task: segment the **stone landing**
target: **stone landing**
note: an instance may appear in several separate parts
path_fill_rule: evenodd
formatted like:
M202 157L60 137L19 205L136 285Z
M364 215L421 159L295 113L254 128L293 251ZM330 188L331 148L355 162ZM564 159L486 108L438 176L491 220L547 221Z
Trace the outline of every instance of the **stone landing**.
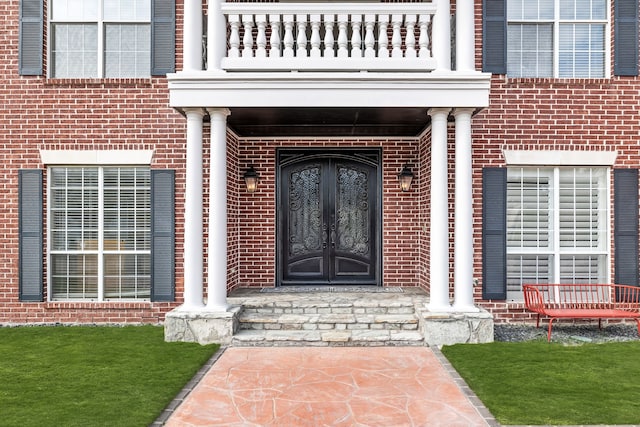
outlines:
M473 313L434 313L426 309L429 299L427 294L420 288L360 288L356 287L310 288L246 289L235 290L228 298L230 308L225 312L190 311L179 308L167 314L165 321L165 340L170 341L183 341L241 346L435 346L459 343L480 343L493 341L493 318L487 311Z

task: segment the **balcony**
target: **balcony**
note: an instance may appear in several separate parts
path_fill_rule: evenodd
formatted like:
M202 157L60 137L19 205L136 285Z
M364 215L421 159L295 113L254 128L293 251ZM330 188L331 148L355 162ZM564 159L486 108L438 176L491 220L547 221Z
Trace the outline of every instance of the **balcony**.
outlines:
M433 53L432 24L436 8L433 3L224 3L220 7L227 23L228 36L226 54L221 59L220 68L227 71L347 71L420 72L432 71L437 67Z
M232 109L230 124L252 121L260 128L262 121L287 127L291 116L322 117L322 111L333 109L348 117L365 117L377 123L385 117L423 117L428 108L484 107L488 105L490 75L475 70L475 33L473 0L458 0L453 21L448 0L435 0L419 3L328 2L289 3L225 2L210 0L204 20L200 0L185 1L183 68L169 77L170 105L178 109L220 107ZM422 120L417 125L407 124L408 133L425 126ZM266 116L261 108L268 108L270 112Z

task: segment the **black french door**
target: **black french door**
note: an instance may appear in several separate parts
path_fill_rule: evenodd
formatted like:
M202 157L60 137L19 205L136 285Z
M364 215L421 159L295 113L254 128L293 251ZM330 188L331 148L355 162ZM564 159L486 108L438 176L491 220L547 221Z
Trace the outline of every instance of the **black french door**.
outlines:
M278 156L279 171L278 210L278 269L279 285L379 285L380 248L379 237L380 212L379 201L379 162L380 154L378 150L367 150L355 152L338 151L332 152L314 150L302 151L290 151L280 150Z

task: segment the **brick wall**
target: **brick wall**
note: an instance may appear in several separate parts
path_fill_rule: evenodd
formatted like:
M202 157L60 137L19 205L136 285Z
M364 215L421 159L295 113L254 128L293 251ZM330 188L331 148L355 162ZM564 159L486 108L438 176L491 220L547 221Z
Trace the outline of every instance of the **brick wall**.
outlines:
M176 278L183 276L183 231L185 171L185 120L168 105L168 90L165 78L130 79L50 79L42 77L23 77L18 75L18 0L2 1L0 8L4 28L0 36L0 140L3 156L0 172L0 250L0 322L84 322L88 323L127 322L157 323L164 318L164 314L178 304L141 302L123 303L72 303L66 302L22 303L18 301L18 245L17 188L18 170L22 168L45 168L40 159L39 150L154 150L152 168L167 168L176 169ZM179 280L176 292L178 301L182 300L183 288ZM182 17L182 2L177 3L177 16ZM177 40L181 45L182 32L178 31ZM180 49L176 60L181 61Z

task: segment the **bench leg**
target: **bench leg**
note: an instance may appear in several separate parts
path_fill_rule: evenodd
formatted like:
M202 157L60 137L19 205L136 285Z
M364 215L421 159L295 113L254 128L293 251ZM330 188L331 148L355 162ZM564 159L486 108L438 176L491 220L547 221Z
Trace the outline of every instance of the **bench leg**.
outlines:
M636 320L637 322L638 330L638 334L640 337L640 318L637 318Z
M540 313L537 314L537 319L536 328L539 328L540 324Z
M552 325L554 320L555 320L554 318L550 318L548 328L548 342L550 342L552 331Z
M600 330L602 329L601 322L602 324L602 320L601 318L597 319L599 320L599 328Z

